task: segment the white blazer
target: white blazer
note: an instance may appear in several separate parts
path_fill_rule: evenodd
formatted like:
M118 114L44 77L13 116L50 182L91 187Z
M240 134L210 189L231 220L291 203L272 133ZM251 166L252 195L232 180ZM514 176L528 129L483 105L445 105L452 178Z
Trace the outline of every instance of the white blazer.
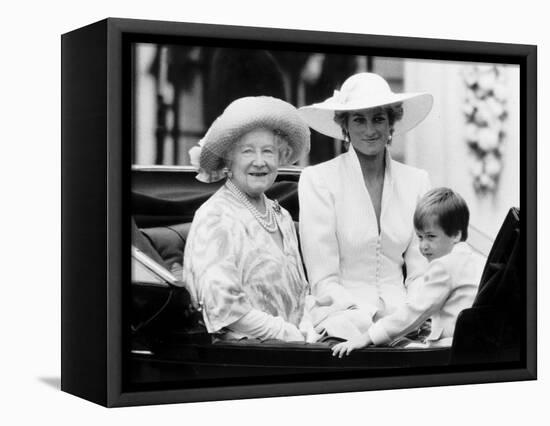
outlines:
M299 223L302 251L313 295L318 298L332 296L342 309L353 307L368 311L372 317L380 318L390 313L405 302L407 284L412 280L421 276L427 267L427 262L420 253L413 225L413 215L418 199L430 189L428 175L425 171L393 161L386 149L386 167L383 188L379 235L374 208L364 181L357 155L351 145L349 151L332 160L303 169L299 183L300 219ZM407 277L405 282L403 271L405 265Z
M427 339L428 342L443 341L447 345L451 345L458 314L463 310L471 307L477 292L485 262L481 256L473 251L468 244L461 242L455 245L450 253L432 261L423 279L416 281L409 291L406 304L391 315L384 318L374 324L368 331L370 338L375 345L388 343L409 333L417 328L428 318L432 318L431 333Z

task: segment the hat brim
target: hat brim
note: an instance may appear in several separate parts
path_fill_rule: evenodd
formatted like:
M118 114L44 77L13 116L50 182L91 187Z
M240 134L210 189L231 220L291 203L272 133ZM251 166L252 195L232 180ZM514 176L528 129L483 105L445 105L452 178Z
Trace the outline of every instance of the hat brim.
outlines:
M284 101L276 98L265 96L239 98L231 103L221 115L215 120L202 140L202 147L199 159L199 167L206 172L212 172L218 170L222 167L225 154L243 135L255 129L264 128L276 131L281 130L292 149L292 153L285 163L279 165L293 164L310 151L310 132L307 124L303 121L295 107Z
M342 129L335 121L334 118L335 112L355 111L387 106L401 102L403 109L403 117L394 123L394 135L403 134L415 127L427 116L431 109L433 104L433 98L431 94L427 93L404 93L402 94L394 94L390 97L386 96L382 99L372 99L359 102L349 102L344 104L339 102L334 98L330 98L321 103L301 107L298 111L300 115L309 126L315 130L327 136L337 139L344 140Z

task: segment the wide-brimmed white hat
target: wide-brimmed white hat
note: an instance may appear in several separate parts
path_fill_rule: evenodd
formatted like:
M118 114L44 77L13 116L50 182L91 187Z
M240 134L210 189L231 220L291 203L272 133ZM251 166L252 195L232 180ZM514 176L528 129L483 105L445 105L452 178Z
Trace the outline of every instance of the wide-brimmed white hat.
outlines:
M403 117L394 123L394 135L404 133L418 125L427 115L432 108L433 98L431 94L422 92L416 93L394 93L385 79L377 74L364 72L356 74L348 78L343 84L340 91L335 90L333 96L320 103L304 106L299 109L300 114L310 127L321 133L333 138L344 139L342 128L335 122L334 117L336 111L342 112L368 109L378 107L388 106L401 102L403 109Z
M224 177L221 171L224 164L223 159L230 148L245 134L258 128L265 128L275 131L279 131L292 148L292 153L283 165L296 163L303 155L308 154L310 147L310 131L307 125L300 116L296 108L290 104L280 99L267 96L242 97L229 104L221 115L214 121L204 137L199 143L199 147L194 147L190 152L191 157L198 157L198 164L199 172L197 179L206 182L214 182Z

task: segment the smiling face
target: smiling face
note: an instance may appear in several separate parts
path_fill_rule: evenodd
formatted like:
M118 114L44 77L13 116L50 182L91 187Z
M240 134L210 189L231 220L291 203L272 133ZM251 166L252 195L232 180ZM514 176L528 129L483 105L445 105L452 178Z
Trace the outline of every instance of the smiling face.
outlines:
M242 136L235 145L230 155L230 169L232 173L232 182L245 194L254 199L260 197L265 191L271 187L277 175L277 170L279 163L279 154L276 137L272 131L260 128L251 131Z
M347 129L351 143L355 150L367 156L379 156L383 154L386 146L391 137L392 130L387 112L382 108L374 108L372 109L353 111L349 114L347 125Z
M455 236L448 236L438 224L435 216L432 215L427 217L423 225L423 229L415 229L419 240L419 248L422 255L430 262L435 259L442 257L450 253L455 244L461 241L461 234L460 230Z

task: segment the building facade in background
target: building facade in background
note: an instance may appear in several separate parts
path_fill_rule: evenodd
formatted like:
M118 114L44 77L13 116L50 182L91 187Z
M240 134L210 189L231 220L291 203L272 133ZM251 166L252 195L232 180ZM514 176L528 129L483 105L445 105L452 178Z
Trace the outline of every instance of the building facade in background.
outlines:
M137 165L190 165L188 150L198 143L212 122L230 102L242 96L269 95L283 99L298 107L326 99L353 73L365 71L377 72L388 81L394 92L426 91L434 95L434 106L428 118L413 130L392 140L391 152L394 159L428 170L433 186L448 186L459 192L467 201L471 211L471 239L488 250L509 208L519 204L519 67L515 66L381 57L332 53L296 52L237 48L148 44L137 44L133 53L133 163ZM325 161L341 153L344 148L341 142L312 131L312 148L309 156L300 162L301 167Z

